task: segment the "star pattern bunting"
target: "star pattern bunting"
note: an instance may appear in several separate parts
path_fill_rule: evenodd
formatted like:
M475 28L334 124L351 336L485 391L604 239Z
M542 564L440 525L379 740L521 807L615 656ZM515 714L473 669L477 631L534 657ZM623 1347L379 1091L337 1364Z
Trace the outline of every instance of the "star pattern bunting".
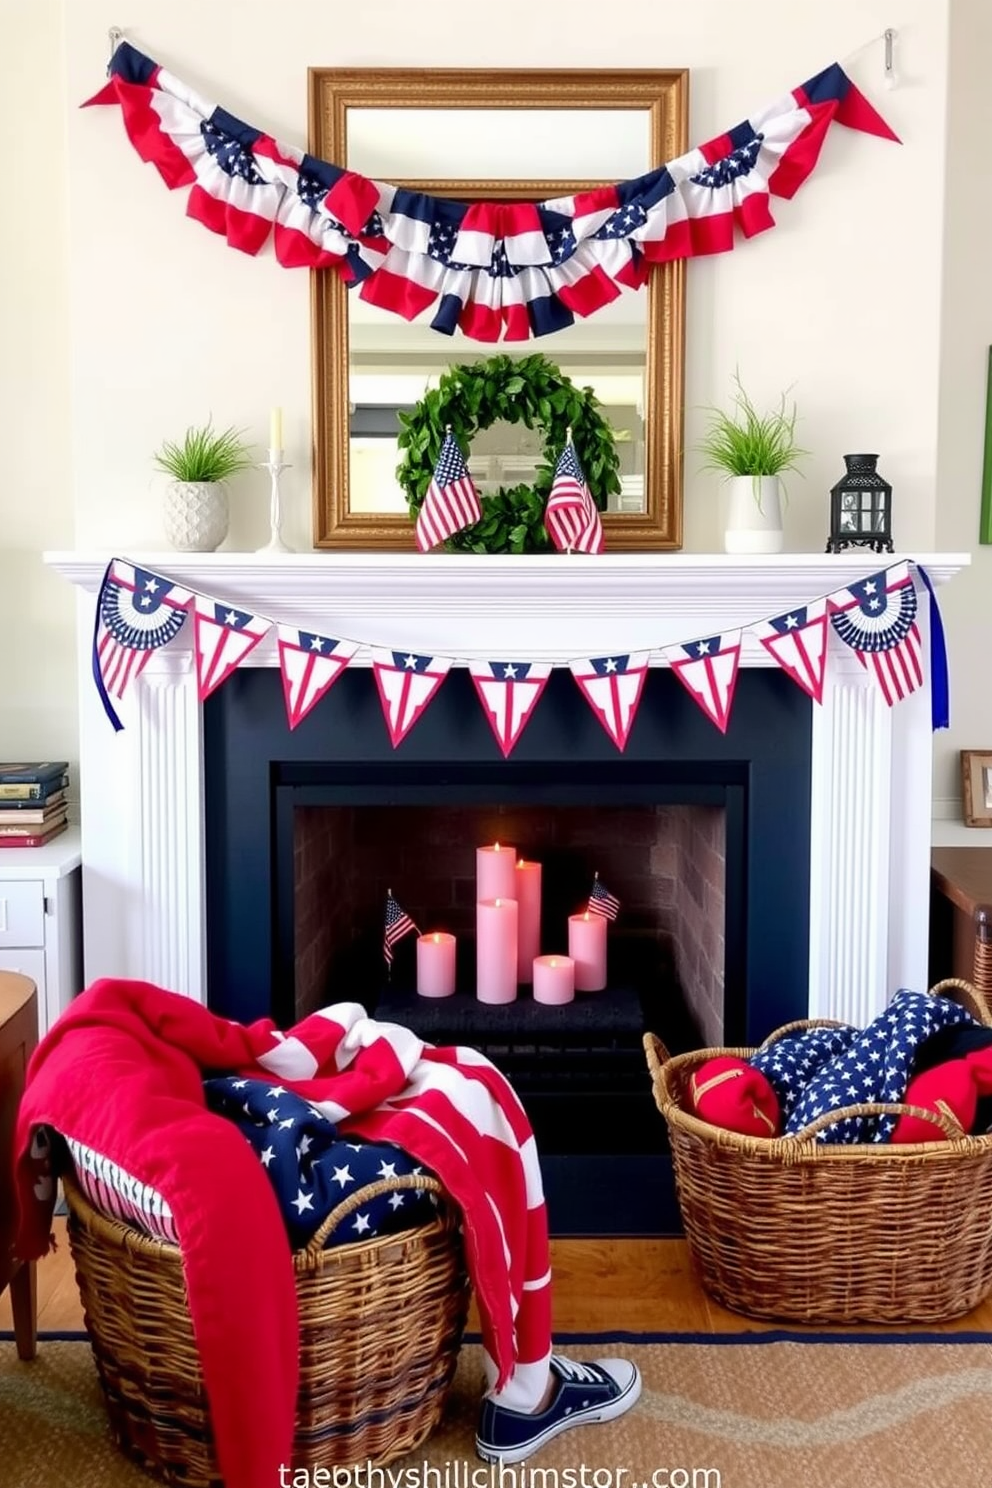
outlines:
M742 629L649 650L558 661L479 661L368 646L374 677L391 743L397 749L433 699L453 665L467 669L504 756L512 751L554 668L568 668L616 748L624 750L642 700L648 669L662 657L715 726L727 732L740 662ZM296 728L363 648L361 642L288 626L184 588L164 576L114 558L105 573L96 608L92 669L101 700L115 729L123 727L110 701L109 688L121 693L140 674L151 650L168 643L180 633L188 610L193 614L196 673L201 700L217 688L274 627L289 727ZM830 648L826 642L832 628L841 637L857 634L866 651L855 650L863 666L870 667L890 706L925 681L913 575L905 559L833 594L747 627L778 665L816 702L822 702ZM932 727L948 726L947 659L936 596L924 568L913 566L929 592Z
M831 624L843 642L854 650L862 664L871 671L888 706L892 706L922 686L924 678L922 660L922 642L917 621L917 596L908 564L902 562L830 596Z
M374 674L391 742L396 749L420 717L446 676L452 664L449 658L391 651L375 648L372 653Z
M358 649L356 644L280 625L278 629L278 652L289 727L293 730L321 699L345 669Z
M110 81L89 103L120 106L131 143L172 189L189 188L188 214L241 250L255 255L271 237L280 265L334 271L367 302L409 320L430 314L431 329L480 341L519 340L554 333L645 284L649 266L726 250L774 226L770 198L790 198L816 168L828 128L835 123L885 139L897 138L839 65L832 64L728 132L636 178L543 202L456 202L374 181L306 154L201 101L197 93L123 40L110 59Z
M737 630L722 635L699 639L686 645L666 647L665 653L675 674L714 724L723 732L727 730L740 660L741 632Z
M515 746L545 686L551 671L551 666L525 662L474 662L468 667L488 722L504 756L508 757Z
M398 1147L385 1143L349 1141L327 1115L295 1093L272 1081L224 1076L203 1082L208 1109L234 1122L259 1157L277 1199L293 1250L303 1248L338 1203L385 1179L433 1176ZM333 1229L326 1242L331 1247L403 1231L433 1218L436 1196L412 1187L371 1197Z
M750 1061L764 1072L782 1100L786 1134L797 1134L823 1114L859 1104L896 1103L903 1102L918 1052L927 1039L944 1028L975 1022L964 1008L950 1000L901 989L887 1008L866 1029L814 1030L778 1041ZM817 1133L817 1140L826 1144L888 1143L898 1118L894 1116L847 1117Z
M121 700L131 683L141 674L153 651L166 645L178 635L185 623L192 593L149 571L114 558L105 571L97 601L92 654L93 675L103 706L116 731L124 728L110 700L110 692Z
M577 684L612 741L620 751L624 750L639 706L648 670L649 652L641 652L614 656L573 660L569 665Z
M195 595L193 604L198 695L201 703L226 680L266 635L272 625L268 620L200 595Z
M818 703L822 704L826 670L828 617L826 600L818 600L753 627L766 650L794 681Z

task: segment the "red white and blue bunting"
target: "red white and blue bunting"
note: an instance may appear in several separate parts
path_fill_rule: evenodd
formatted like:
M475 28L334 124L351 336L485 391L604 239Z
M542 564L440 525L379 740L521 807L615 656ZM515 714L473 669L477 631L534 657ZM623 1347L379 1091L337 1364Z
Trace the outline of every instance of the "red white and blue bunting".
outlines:
M431 328L483 342L520 341L561 330L646 282L652 265L734 249L739 234L748 239L774 226L769 197L791 198L814 169L832 123L890 140L898 138L837 63L832 65L736 126L641 177L558 199L527 203L455 202L377 182L284 144L199 95L164 68L122 40L109 63L109 83L88 103L119 105L128 136L141 159L154 165L169 189L188 189L187 214L253 256L271 240L281 266L332 270L368 302L410 320L431 312Z
M218 688L273 629L275 633L289 728L296 729L365 647L369 651L385 724L393 747L398 749L429 705L453 666L468 668L485 716L505 758L510 755L537 707L554 666L538 658L493 659L433 655L369 646L358 637L332 637L295 628L176 584L166 576L115 558L106 569L97 602L92 654L94 678L107 715L116 730L123 727L111 698L123 699L154 651L175 641L192 613L198 698L202 701ZM948 727L947 658L939 609L926 570L909 560L901 560L843 588L778 615L736 629L647 650L563 661L616 748L624 750L636 719L649 666L669 666L715 727L725 734L729 727L744 633L755 636L785 673L819 705L823 701L830 631L856 654L890 708L922 687L925 679L922 637L918 623L917 576L930 597L930 672L933 728Z

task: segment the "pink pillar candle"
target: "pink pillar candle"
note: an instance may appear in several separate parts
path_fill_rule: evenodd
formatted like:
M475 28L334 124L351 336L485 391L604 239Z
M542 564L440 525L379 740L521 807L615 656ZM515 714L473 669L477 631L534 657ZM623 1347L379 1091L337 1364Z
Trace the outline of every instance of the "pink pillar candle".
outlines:
M527 983L531 981L535 959L540 955L542 864L519 859L515 866L515 894L518 904L518 955L517 978L519 983Z
M516 898L516 879L515 874L516 846L498 843L476 848L476 874L477 878L476 901L501 899L511 900Z
M570 957L559 955L543 955L535 958L532 965L533 985L533 995L535 1002L550 1005L562 1005L574 1000L575 963Z
M419 936L417 943L417 991L420 996L431 998L447 997L455 992L456 943L454 934L433 932Z
M575 963L575 989L581 991L602 991L607 985L607 919L603 916L586 911L569 917L569 954Z
M505 1004L515 1000L517 993L517 959L518 905L515 899L498 897L491 900L480 900L477 905L477 997L479 1001L489 1004Z

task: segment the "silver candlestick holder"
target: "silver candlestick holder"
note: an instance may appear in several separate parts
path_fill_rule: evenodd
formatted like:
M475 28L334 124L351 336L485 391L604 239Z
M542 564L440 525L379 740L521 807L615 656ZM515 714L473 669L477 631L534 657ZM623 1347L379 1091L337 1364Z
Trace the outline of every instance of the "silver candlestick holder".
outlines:
M268 471L271 483L270 502L270 538L267 544L257 550L258 553L291 553L295 551L282 540L281 533L281 511L280 476L283 471L293 467L282 460L282 450L270 449L268 453L268 460L260 464L260 468Z

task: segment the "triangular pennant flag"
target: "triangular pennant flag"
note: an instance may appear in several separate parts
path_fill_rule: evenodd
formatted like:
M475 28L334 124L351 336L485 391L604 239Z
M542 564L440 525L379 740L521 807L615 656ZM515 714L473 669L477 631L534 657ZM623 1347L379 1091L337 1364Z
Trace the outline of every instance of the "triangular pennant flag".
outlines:
M728 726L740 657L741 631L735 630L721 635L697 640L685 645L664 647L664 653L676 675L714 724L725 734Z
M472 662L469 669L486 716L504 756L508 757L519 738L545 686L551 671L550 665L521 662Z
M122 730L123 726L110 700L110 693L122 699L129 685L141 674L153 651L167 644L178 635L185 622L192 594L152 571L132 566L123 560L113 559L105 571L97 601L92 652L93 676L106 713L116 730Z
M325 694L344 670L358 649L358 645L281 625L278 629L278 654L289 726L293 730Z
M569 665L575 679L597 717L616 746L623 752L637 712L648 670L649 652L572 660Z
M224 682L263 638L271 627L269 620L218 602L206 596L196 595L194 601L195 650L199 701L203 701Z
M372 652L374 673L391 742L394 748L400 744L420 717L450 670L452 659L445 657L419 655L375 648Z
M806 606L801 606L751 628L768 652L790 677L818 703L822 703L826 669L828 616L826 599L819 599Z
M903 561L829 596L831 624L842 641L854 650L862 664L872 672L888 706L892 706L919 688L923 684L922 640L917 623L917 595L907 562Z

